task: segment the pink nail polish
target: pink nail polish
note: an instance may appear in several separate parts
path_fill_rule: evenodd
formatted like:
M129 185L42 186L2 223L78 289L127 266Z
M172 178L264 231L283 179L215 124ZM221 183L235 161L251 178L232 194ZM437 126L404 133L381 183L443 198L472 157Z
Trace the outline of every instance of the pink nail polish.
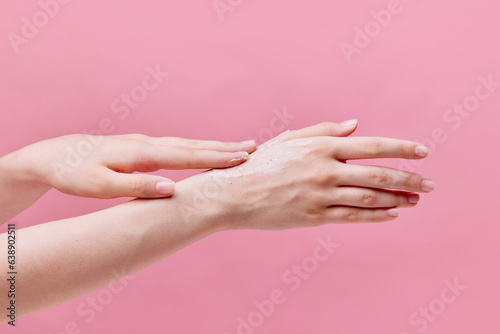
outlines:
M412 194L407 197L408 203L412 204L416 204L418 203L420 198L418 194Z
M415 154L420 157L426 157L428 155L429 151L427 147L422 145L417 145L415 149Z
M349 120L339 123L342 124L344 126L349 127L354 125L358 123L358 120L356 119L351 119L353 120Z
M156 192L159 194L164 195L168 195L173 193L175 183L170 181L160 181L156 183Z
M254 140L247 140L240 143L240 149L245 151L252 150L255 148L256 144Z
M398 217L399 213L399 210L397 209L390 209L386 211L388 216L393 217Z
M434 182L433 182L429 180L423 180L421 183L421 189L425 192L430 192L434 189L435 185Z
M255 141L253 140L245 140L247 141L242 141L241 144L243 147L251 147L255 145Z

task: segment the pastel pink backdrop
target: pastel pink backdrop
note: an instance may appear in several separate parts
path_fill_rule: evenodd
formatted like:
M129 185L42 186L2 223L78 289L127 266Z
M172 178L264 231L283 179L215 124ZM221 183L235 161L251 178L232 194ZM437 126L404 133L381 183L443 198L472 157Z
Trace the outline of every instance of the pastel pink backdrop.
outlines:
M500 3L492 0L460 1L401 0L400 10L377 34L348 62L340 47L342 42L353 44L357 28L374 20L370 10L380 11L392 4L389 0L337 1L234 1L222 20L210 1L74 1L59 5L59 11L16 53L8 38L9 33L21 34L23 16L31 19L41 8L37 0L3 2L0 8L0 120L0 156L45 138L98 129L101 120L109 117L114 127L113 134L142 133L149 135L237 141L249 138L266 138L273 126L274 110L285 110L296 117L287 121L286 128L294 129L325 121L359 120L358 136L383 136L425 141L433 154L414 170L436 180L436 192L424 196L416 209L404 209L395 222L370 225L330 225L318 228L275 232L249 231L227 232L209 237L140 272L89 322L75 311L100 291L19 320L16 329L1 324L1 333L237 333L238 320L255 312L254 300L268 299L272 290L281 289L287 298L253 333L336 333L413 334L424 328L408 322L420 308L433 306L435 316L424 333L499 333L498 312L500 296L500 227L498 223L500 87L465 118L446 111L473 94L481 76L500 81ZM75 198L51 191L26 212L13 219L20 228L99 210L127 199L109 201ZM341 246L292 292L282 277L285 272L314 254L317 237L329 237ZM121 121L110 104L142 83L148 65L171 74ZM452 304L439 303L446 280L468 286ZM163 172L179 181L191 172ZM398 168L400 161L378 162ZM46 279L58 274L47 267ZM433 138L433 133L439 133L439 144Z

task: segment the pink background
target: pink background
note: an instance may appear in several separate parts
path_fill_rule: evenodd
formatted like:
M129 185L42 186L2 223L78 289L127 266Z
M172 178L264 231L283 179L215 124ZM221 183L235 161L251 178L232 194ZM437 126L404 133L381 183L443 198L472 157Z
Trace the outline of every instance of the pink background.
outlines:
M356 135L393 137L424 141L431 149L431 156L415 170L436 180L436 192L424 196L416 209L402 211L398 221L372 225L331 225L318 228L275 232L249 231L227 232L210 237L134 275L132 281L88 324L75 310L100 291L19 320L16 329L1 324L1 333L237 333L238 316L246 318L256 310L253 301L267 299L275 288L283 291L286 299L253 333L376 333L393 334L434 333L497 333L500 294L498 200L500 86L469 115L446 120L447 110L473 94L481 76L500 81L500 25L498 0L455 1L401 0L400 10L380 32L372 31L371 43L348 61L339 48L342 42L354 44L355 30L374 20L370 11L388 8L390 0L335 1L236 1L221 21L210 0L200 1L74 1L60 5L57 13L16 53L8 38L9 33L21 34L24 16L31 20L42 9L36 0L3 1L0 7L0 113L0 156L42 139L97 129L102 118L112 119L115 134L136 132L150 135L222 140L267 139L274 118L273 110L285 110L296 116L285 127L295 129L323 121L340 121L358 117L360 124ZM22 227L95 211L122 202L74 198L51 191L26 212L13 219ZM143 82L147 66L158 66L170 75L121 121L110 107L113 101ZM281 278L286 271L313 255L319 237L330 237L341 246L294 291ZM422 307L437 306L446 280L456 280L467 289L429 322L426 328L409 324L410 317ZM165 173L178 181L190 172ZM442 132L440 143L433 139L433 132ZM398 168L398 160L384 163Z

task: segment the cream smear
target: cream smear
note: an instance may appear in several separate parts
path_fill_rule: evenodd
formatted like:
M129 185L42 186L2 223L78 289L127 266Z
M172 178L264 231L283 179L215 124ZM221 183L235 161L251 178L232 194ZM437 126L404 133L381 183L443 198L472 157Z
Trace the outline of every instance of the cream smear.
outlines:
M248 160L242 164L228 169L214 169L207 172L211 178L216 178L223 177L236 178L251 174L276 174L283 173L286 169L293 161L302 160L305 155L310 152L308 146L313 139L307 138L300 138L282 142L289 134L289 130L258 147L257 150L248 156Z

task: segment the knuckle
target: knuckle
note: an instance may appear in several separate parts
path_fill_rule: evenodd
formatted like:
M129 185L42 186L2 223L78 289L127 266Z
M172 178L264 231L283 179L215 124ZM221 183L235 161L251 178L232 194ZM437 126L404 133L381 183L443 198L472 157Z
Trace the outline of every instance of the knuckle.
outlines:
M151 171L160 169L160 164L158 158L156 158L155 152L157 149L152 145L144 143L135 142L128 146L129 148L130 154L132 161L129 168L133 171Z
M321 220L324 214L323 210L320 209L319 206L310 206L310 207L306 209L306 214L308 218L308 220L313 220L313 221L317 220Z
M315 156L320 156L324 155L327 150L324 148L328 147L328 144L318 138L315 138L307 145L308 149L308 153L306 153L306 155Z
M314 191L312 191L309 195L309 200L312 205L316 207L318 207L325 202L326 202L324 193L322 191L318 190ZM317 209L318 211L320 210L318 209Z
M334 205L345 202L345 198L342 194L342 192L334 191L329 198L330 205Z
M382 214L386 214L385 213L385 212L383 213L382 210L372 210L370 215L369 216L369 221L374 222L380 221L382 218Z
M347 209L347 210L344 215L344 220L352 222L357 221L359 220L360 212L358 209L354 209L354 208L352 209Z
M412 151L413 144L407 143L408 142L403 142L400 147L401 155L402 157L406 158L410 158L413 156Z
M308 211L304 217L305 221L307 222L306 225L308 227L316 227L321 226L326 224L326 217L324 213L316 210L310 210L312 211Z
M406 181L406 185L405 183L406 188L411 190L414 189L418 189L419 187L420 181L420 177L416 174L411 174L407 176Z
M144 175L137 175L137 177L134 177L132 182L132 186L131 188L135 196L140 197L146 194L146 183Z
M196 165L196 161L201 160L201 159L200 155L202 154L195 149L193 148L187 148L186 151L188 154L187 153L187 157L185 160L185 165L187 169L192 169L197 166L194 165Z
M92 178L91 178L89 183L88 194L92 197L102 199L108 199L113 197L110 191L110 184L107 182L101 177L96 176Z
M398 195L394 196L394 203L396 207L400 207L401 206L406 202L407 202L406 196L401 195Z
M145 135L137 133L134 133L126 135L128 139L136 141L145 142L147 142L148 137Z
M319 126L321 134L327 136L329 136L335 129L335 124L330 122L324 122L319 124L321 125Z
M361 199L362 203L366 206L374 206L378 201L378 195L374 192L367 192L363 194Z
M373 180L377 186L384 187L388 185L389 181L389 176L387 172L382 170L377 170L373 173L372 178Z
M316 166L312 171L311 175L314 183L319 184L329 184L335 180L336 178L336 174L329 168L325 168L325 166Z
M365 147L365 149L371 154L376 156L377 155L381 154L383 149L383 145L381 141L379 139L375 138L371 138L366 142Z

